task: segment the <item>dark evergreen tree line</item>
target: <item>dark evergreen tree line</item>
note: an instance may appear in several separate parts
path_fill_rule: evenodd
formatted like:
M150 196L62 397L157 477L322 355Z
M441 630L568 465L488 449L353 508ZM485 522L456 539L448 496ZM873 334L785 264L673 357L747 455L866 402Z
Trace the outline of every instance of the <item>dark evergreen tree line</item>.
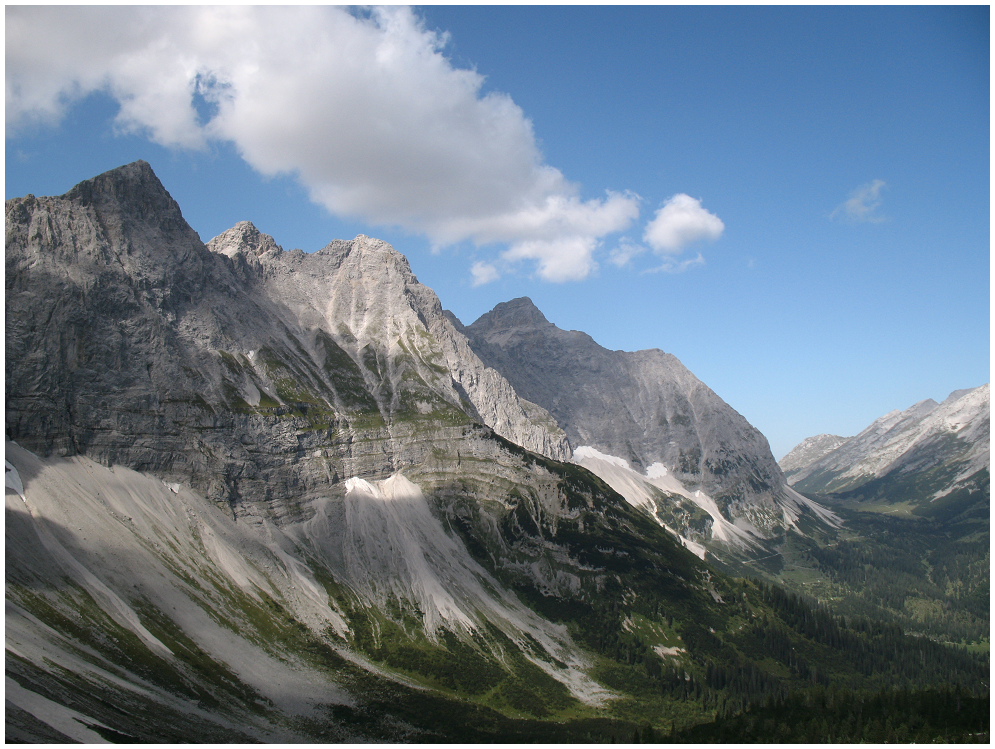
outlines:
M663 741L695 743L916 743L933 742L956 743L990 743L990 708L988 694L978 695L959 688L943 688L918 691L890 690L874 693L854 692L834 687L811 689L783 696L733 717L719 715L713 723L700 725L662 737Z

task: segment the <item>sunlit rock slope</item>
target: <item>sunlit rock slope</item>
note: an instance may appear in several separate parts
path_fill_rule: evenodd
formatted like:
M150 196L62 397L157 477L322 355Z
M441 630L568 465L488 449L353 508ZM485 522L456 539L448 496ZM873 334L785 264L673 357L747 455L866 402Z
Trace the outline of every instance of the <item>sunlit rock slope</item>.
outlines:
M790 482L799 490L824 494L838 494L919 502L936 500L965 489L977 489L986 481L990 466L990 386L986 384L976 388L956 391L941 403L927 399L903 411L894 411L878 419L859 434L839 441L833 448L823 453L811 453L804 448L816 438L804 441L781 461Z

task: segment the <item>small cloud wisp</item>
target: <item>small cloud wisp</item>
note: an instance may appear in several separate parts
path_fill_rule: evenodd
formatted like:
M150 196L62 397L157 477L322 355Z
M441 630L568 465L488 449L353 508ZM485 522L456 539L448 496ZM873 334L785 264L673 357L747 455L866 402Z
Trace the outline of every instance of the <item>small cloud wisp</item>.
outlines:
M835 209L830 216L833 219L841 219L856 223L880 223L888 220L878 212L882 204L881 192L887 186L883 180L876 179L871 182L861 186L852 192L849 198Z
M632 264L633 260L650 250L664 261L659 265L641 272L645 273L680 273L705 263L704 257L699 253L693 258L678 258L688 246L703 241L715 241L724 233L725 225L716 215L708 211L701 205L701 201L682 193L673 196L664 203L646 227L643 235L644 245L625 237L611 253L608 260L618 267L626 267Z
M688 245L705 240L714 241L724 233L725 225L717 216L702 207L701 201L685 194L677 194L666 201L646 227L643 238L653 250L660 254L676 254L682 252Z

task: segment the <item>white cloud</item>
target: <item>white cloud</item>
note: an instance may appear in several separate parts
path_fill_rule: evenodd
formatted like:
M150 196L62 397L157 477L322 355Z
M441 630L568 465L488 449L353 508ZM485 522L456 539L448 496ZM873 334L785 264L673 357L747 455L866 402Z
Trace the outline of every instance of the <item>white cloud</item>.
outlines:
M616 248L611 251L609 257L610 262L619 267L626 267L631 264L634 258L646 252L647 248L630 240L627 236L621 240Z
M864 223L878 223L888 220L877 211L882 204L881 192L887 184L882 180L876 179L871 182L859 187L851 193L849 198L835 209L830 218L842 218L853 222Z
M500 273L497 268L493 264L482 261L476 261L471 268L471 274L473 278L472 285L476 287L488 284L500 278Z
M529 240L517 242L502 254L502 259L512 262L528 259L535 260L538 264L537 275L544 280L554 282L580 281L586 278L598 268L593 256L597 243L595 238L587 236L567 236L551 239Z
M721 236L725 227L723 222L715 215L703 208L700 201L685 194L677 194L666 201L646 227L643 239L658 253L679 253L689 245L702 240L716 240Z
M6 91L8 131L41 122L57 122L74 102L95 91L107 91L121 104L115 125L169 147L201 148L212 142L231 142L248 163L264 175L293 174L330 212L423 233L435 243L506 243L505 261L535 260L540 278L555 281L580 280L594 270L593 251L604 236L627 229L640 213L638 196L611 192L601 199L581 200L578 187L543 160L529 119L507 94L482 92L483 77L475 71L457 68L443 55L446 37L426 29L410 9L398 7L357 12L336 6L26 7L6 8Z
M655 273L662 272L671 274L682 273L694 267L700 266L705 264L704 258L699 252L696 257L683 260L679 260L673 257L665 257L663 263L656 267L643 271L645 273Z

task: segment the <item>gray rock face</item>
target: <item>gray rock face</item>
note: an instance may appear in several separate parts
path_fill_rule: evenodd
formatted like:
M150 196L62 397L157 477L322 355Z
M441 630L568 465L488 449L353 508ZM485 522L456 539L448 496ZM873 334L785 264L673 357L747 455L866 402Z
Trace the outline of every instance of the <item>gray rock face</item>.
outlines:
M350 476L384 478L405 465L426 465L439 446L467 442L461 453L469 457L478 446L480 424L527 448L560 459L569 455L564 435L541 409L518 398L508 382L480 362L443 313L436 294L416 281L405 258L384 242L366 237L332 243L319 253L287 252L245 221L204 246L146 162L137 162L82 183L62 197L18 198L7 203L6 300L6 428L8 436L40 454L86 454L108 464L119 464L189 483L215 500L244 508L259 500L277 515L295 512L282 497L307 497Z
M528 298L500 304L465 329L473 347L485 363L500 371L523 397L546 408L563 427L574 449L584 445L623 459L643 471L658 462L690 489L699 489L714 498L730 518L753 527L763 536L784 529L783 504L797 505L763 435L690 372L675 356L656 349L634 352L608 351L583 332L562 330L549 322Z
M821 438L811 438L796 447L781 463L793 486L802 491L829 493L854 491L873 482L898 482L909 499L931 499L948 493L975 475L990 468L990 386L986 384L977 388L956 391L940 404L931 399L919 402L905 411L894 411L877 420L856 436L842 440L835 448L821 453L805 449L806 445ZM919 486L913 488L908 480L915 477Z
M232 258L242 258L251 263L267 253L280 254L283 250L270 235L262 234L250 221L242 221L207 243L209 249ZM258 261L252 264L258 265Z

